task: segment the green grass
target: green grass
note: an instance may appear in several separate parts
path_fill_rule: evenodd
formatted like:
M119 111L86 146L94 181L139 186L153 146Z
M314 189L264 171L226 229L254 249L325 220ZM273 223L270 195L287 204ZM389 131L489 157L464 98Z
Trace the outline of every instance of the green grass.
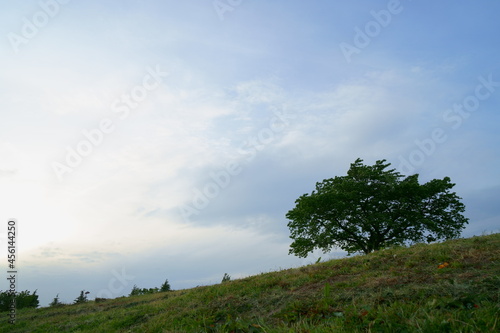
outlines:
M500 332L500 234L485 236L454 240L441 243L383 250L368 255L334 260L302 267L257 275L216 285L176 291L129 297L124 297L97 303L93 302L51 308L23 309L17 311L16 325L7 324L6 313L0 323L0 332L268 332ZM450 263L448 267L438 268L444 262Z

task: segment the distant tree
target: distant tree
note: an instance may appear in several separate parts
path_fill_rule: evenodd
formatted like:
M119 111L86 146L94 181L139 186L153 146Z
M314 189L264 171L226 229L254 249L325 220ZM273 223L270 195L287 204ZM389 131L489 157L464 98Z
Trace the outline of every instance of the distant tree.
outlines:
M0 292L0 311L9 311L11 305L14 300L15 296L16 295L14 295L8 291L3 291L5 292Z
M64 305L63 303L59 301L59 298L58 293L55 298L53 300L49 305L51 307L61 306Z
M226 273L225 272L221 282L222 283L230 281L231 279L230 275L229 275Z
M139 288L135 285L134 285L130 294L128 295L131 296L142 295L147 294L151 294L156 293L160 291L160 289L156 287L154 288Z
M129 296L135 296L140 294L141 293L141 289L139 288L134 284L134 285Z
M143 288L142 291L143 294L151 294L159 292L159 288L157 287L153 287L155 288Z
M16 309L29 308L37 308L39 305L38 295L36 294L37 290L34 291L32 295L30 291L26 290L26 291L17 292L14 294L8 291L3 291L5 292L0 291L0 311L9 311L11 305L14 300Z
M31 295L30 291L27 290L20 292L17 293L16 298L16 305L18 309L25 308L37 308L39 305L38 295L37 294L36 295L37 291L36 289Z
M75 299L73 304L79 304L84 303L88 301L87 296L87 294L90 292L85 292L85 290L82 290L79 296Z
M170 285L168 281L168 279L166 279L164 283L161 286L159 290L160 292L164 292L171 291L171 289Z
M392 169L387 169L391 164L379 159L373 166L364 165L359 158L350 167L346 176L338 176L332 179L326 179L316 184L316 190L309 194L302 195L295 202L297 206L285 215L290 221L288 225L293 241L288 252L304 258L316 248L321 249L326 253L334 247L338 247L350 253L361 252L366 254L393 245L403 245L408 242L434 241L457 238L469 220L461 214L466 210L456 193L450 191L454 186L449 177L434 179L422 185L418 183L418 174L406 177Z

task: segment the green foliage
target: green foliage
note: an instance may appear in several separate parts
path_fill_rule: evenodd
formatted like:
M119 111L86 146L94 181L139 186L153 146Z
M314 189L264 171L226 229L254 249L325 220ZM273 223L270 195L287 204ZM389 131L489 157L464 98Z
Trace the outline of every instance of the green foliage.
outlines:
M73 304L79 304L84 303L88 301L87 296L87 294L90 292L85 292L85 290L83 290L79 293L81 294L75 299Z
M171 289L170 285L168 281L168 279L166 279L164 283L161 286L159 290L160 292L164 292L171 291Z
M37 308L39 305L38 295L36 293L36 289L32 295L30 291L26 290L27 291L16 292L14 295L8 291L3 291L5 292L0 291L0 311L9 311L12 303L15 297L15 309L30 308Z
M156 287L154 288L139 288L135 285L134 285L130 294L128 295L131 296L142 295L158 293L160 290L160 289Z
M224 273L224 275L222 279L221 283L229 282L231 279L230 275L228 273Z
M49 305L51 307L53 307L65 305L65 304L59 301L59 294L57 294L55 298L53 300Z
M360 158L350 165L347 176L339 176L316 183L316 189L310 194L304 194L295 201L296 207L286 214L293 242L290 247L290 253L303 257L317 248L327 252L334 247L338 247L350 253L361 252L366 253L392 246L403 245L407 242L415 243L425 241L429 242L457 238L468 221L462 214L465 208L456 193L449 191L455 186L448 177L441 179L434 179L422 185L418 183L418 174L405 177L393 169L387 169L391 164L379 159L373 166L364 165Z
M141 289L137 287L138 286L134 284L134 285L129 296L133 296L140 295L141 291Z
M138 285L134 285L129 296L134 296L141 295L152 294L160 292L164 292L171 291L171 288L167 278L163 284L162 284L160 288L157 287L153 288L140 288L136 286Z
M144 288L141 290L141 294L151 294L159 292L159 288L157 287L153 287L155 288Z

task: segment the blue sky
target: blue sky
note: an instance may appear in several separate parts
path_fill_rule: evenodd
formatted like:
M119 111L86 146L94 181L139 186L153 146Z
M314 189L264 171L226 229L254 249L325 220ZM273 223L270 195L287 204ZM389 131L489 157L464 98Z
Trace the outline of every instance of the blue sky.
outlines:
M500 82L498 3L491 1L354 1L347 3L320 0L312 2L298 1L92 1L42 0L19 3L0 2L0 157L0 220L19 219L19 290L38 290L43 306L59 293L62 301L72 302L83 288L91 292L90 297L116 297L128 294L134 284L142 288L160 286L167 277L174 290L219 282L226 272L234 278L311 263L316 259L343 256L339 250L327 255L316 253L304 260L287 255L290 241L285 215L300 195L313 191L315 182L343 174L358 156L369 164L385 158L404 174L419 173L421 181L448 176L457 184L455 189L465 202L470 223L462 234L466 237L499 231L500 211L496 199L500 194L499 122ZM0 235L6 241L6 226Z

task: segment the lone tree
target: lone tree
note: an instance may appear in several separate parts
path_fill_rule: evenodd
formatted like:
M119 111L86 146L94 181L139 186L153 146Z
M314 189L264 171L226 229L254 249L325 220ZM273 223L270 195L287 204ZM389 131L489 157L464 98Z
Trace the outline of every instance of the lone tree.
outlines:
M90 292L83 290L82 290L79 296L75 299L73 304L79 304L84 303L88 301L87 296Z
M166 279L164 283L161 286L159 290L159 292L164 292L171 291L171 289L170 285L168 281L168 279Z
M451 183L449 177L434 179L422 185L418 183L418 174L405 177L393 169L387 169L391 164L379 159L373 166L364 165L359 157L350 167L346 176L326 179L316 185L316 190L309 194L302 195L295 202L297 206L285 215L290 221L288 225L293 241L288 252L304 258L315 249L322 249L325 253L337 246L349 253L362 252L366 254L393 245L402 245L408 242L432 241L457 238L468 221L462 214L466 208L456 193L450 191L455 184Z

